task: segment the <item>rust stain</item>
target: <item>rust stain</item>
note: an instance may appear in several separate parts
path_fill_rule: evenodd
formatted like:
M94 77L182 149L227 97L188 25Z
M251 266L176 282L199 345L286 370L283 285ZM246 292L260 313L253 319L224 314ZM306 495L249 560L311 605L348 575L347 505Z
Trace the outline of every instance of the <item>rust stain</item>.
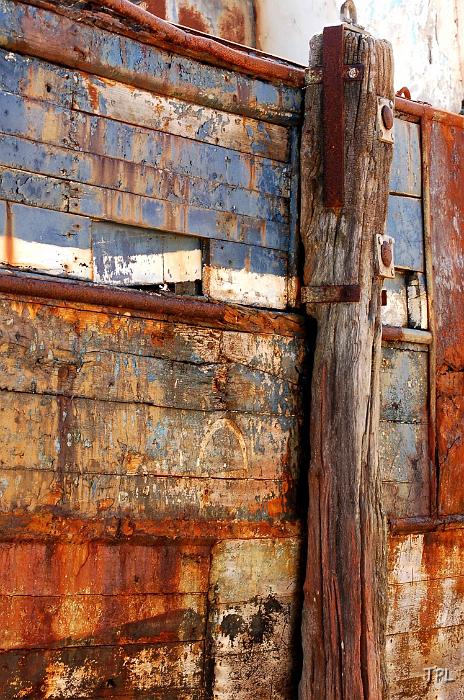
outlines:
M168 19L167 14L166 4L166 0L145 0L141 5L143 8L162 19Z
M206 20L197 9L193 7L188 3L184 3L180 5L178 12L179 20L180 24L206 33L211 30L211 29Z
M246 30L246 24L244 12L241 8L235 6L231 8L225 7L219 23L219 35L224 38L239 44L245 44L247 39Z
M4 255L6 263L13 266L15 261L14 254L13 227L13 215L10 201L5 202L6 210L5 232L4 249Z

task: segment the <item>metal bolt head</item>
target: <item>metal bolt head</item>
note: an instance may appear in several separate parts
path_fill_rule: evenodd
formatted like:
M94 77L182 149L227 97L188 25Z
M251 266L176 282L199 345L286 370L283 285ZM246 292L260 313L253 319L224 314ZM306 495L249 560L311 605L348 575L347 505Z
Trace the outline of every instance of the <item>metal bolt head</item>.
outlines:
M381 246L381 258L383 265L387 268L391 267L393 258L392 247L390 242L384 241Z
M394 117L392 109L387 105L383 105L381 112L382 119L384 126L387 130L392 130L394 122Z

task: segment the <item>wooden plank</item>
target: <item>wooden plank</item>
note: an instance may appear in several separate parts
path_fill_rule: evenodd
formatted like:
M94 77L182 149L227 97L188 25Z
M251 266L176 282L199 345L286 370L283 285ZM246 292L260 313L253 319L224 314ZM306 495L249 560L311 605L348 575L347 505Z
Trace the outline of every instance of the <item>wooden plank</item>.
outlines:
M278 249L286 250L288 246L288 225L225 212L205 209L186 205L181 202L164 200L145 197L128 192L121 192L73 182L0 166L0 196L4 199L37 207L42 207L126 225L207 238L219 238L250 243L257 242L259 246L271 247L275 244Z
M202 252L200 240L190 237L158 233L132 227L119 226L111 223L92 222L92 230L93 278L95 282L108 284L141 286L153 284L202 280Z
M0 543L0 564L2 571L0 582L0 595L5 596L97 596L168 596L174 594L198 594L207 592L210 563L210 544L186 544L181 541L158 539L147 545L130 542L119 542L111 544L97 541L71 542L4 541Z
M421 197L422 192L422 165L421 146L420 125L400 118L396 118L394 127L395 131L395 140L393 158L390 179L390 193Z
M214 668L214 697L224 700L247 700L252 697L266 698L271 697L276 700L285 700L296 697L297 693L293 653L288 648L270 652L237 654L219 658Z
M223 605L249 601L256 597L264 599L269 595L279 599L294 597L299 589L299 576L301 557L301 541L293 538L281 538L283 539L237 540L226 540L219 542L213 547L210 577L210 596L217 605ZM246 580L246 587L242 584Z
M134 645L114 647L80 648L65 648L61 650L46 650L14 651L3 653L0 678L4 700L10 700L32 693L38 698L48 698L81 700L100 697L109 690L111 697L134 697L134 693L151 700L198 700L202 696L192 693L192 689L202 687L203 642L194 643L162 644L146 646Z
M125 476L93 474L80 475L72 471L60 472L31 469L1 469L0 474L1 494L0 509L3 514L15 512L19 510L29 514L40 513L47 508L53 507L56 513L88 519L101 517L102 513L109 517L127 517L157 521L168 519L185 518L199 521L240 519L244 521L283 521L295 519L295 487L290 481L208 478L180 478L129 474Z
M390 326L403 327L408 325L407 291L405 275L397 271L394 279L384 279L384 288L387 293L387 305L381 309L382 323Z
M445 578L417 581L390 587L389 610L387 634L399 634L427 629L435 629L460 626L464 627L464 600L463 596L464 584L464 577L455 578Z
M45 175L56 178L107 188L174 202L184 202L197 207L225 211L281 223L288 223L288 205L285 199L241 187L230 186L221 182L208 181L197 176L193 164L190 176L152 167L147 163L134 163L84 152L78 155L72 150L13 136L0 135L0 163L9 167Z
M170 360L202 366L212 364L231 362L265 373L295 384L299 382L305 370L305 340L301 337L286 337L275 334L262 334L194 327L185 323L130 316L123 311L119 313L109 310L64 306L56 301L50 305L36 301L15 299L0 299L0 321L2 328L2 342L10 344L19 353L19 342L32 352L34 342L36 351L45 353L38 357L38 365L50 353L58 352L57 341L59 337L59 353L77 353L76 357L88 353L94 356L99 353L120 353L140 357Z
M404 535L390 538L390 584L396 585L418 581L426 581L440 579L455 579L462 576L464 556L464 529L458 528L452 530L436 531L424 534Z
M229 185L278 196L289 196L289 178L286 166L275 161L242 153L222 147L115 121L105 118L76 112L60 107L6 93L0 93L0 132L7 135L16 136L96 156L111 158L143 165L148 163L153 167L188 176L196 176L208 181L218 181ZM100 177L102 166L98 168L96 177ZM86 165L85 158L82 167L85 173Z
M387 659L389 674L389 697L393 700L434 700L438 697L442 700L462 700L464 696L464 626L442 629L425 629L413 634L394 635L387 637ZM449 669L451 682L438 681L435 673L432 680L429 680L427 671L429 667Z
M209 106L281 123L300 120L301 108L301 90L249 77L237 71L203 64L192 58L173 54L157 47L97 27L75 22L72 18L9 0L0 0L0 43L11 51L23 51L25 44L31 54L56 63L74 66L79 69L162 94L171 95Z
M389 347L384 347L382 353L381 376L381 419L387 421L396 421L408 423L427 422L428 418L428 352L405 351Z
M0 90L10 93L21 95L26 95L33 99L48 102L72 109L72 101L73 83L71 71L9 51L0 49Z
M208 265L204 268L203 288L206 294L214 299L228 302L281 309L286 307L287 301L287 288L286 284L287 264L287 257L279 251L264 249L233 242L227 242L211 240L210 244Z
M0 596L0 622L3 628L1 645L2 651L68 647L98 647L110 645L139 644L149 644L198 641L204 638L206 618L206 595L185 595L173 594L166 596L154 595L99 595L86 594L59 596L27 596L15 595Z
M269 158L284 162L289 161L289 133L285 127L264 122L199 105L175 98L161 96L156 94L101 77L77 73L78 82L73 95L73 106L76 110L109 118L126 123L143 126L154 130L161 131L255 155Z
M427 424L394 423L381 420L379 436L379 456L383 486L383 493L384 507L388 512L396 517L401 517L425 515L429 514L429 468Z
M423 217L421 200L409 197L391 195L389 199L387 225L388 234L395 238L394 257L395 266L400 268L423 272L425 268L424 255Z
M0 200L0 263L61 276L71 276L83 279L91 279L92 271L90 236L90 220L59 211L25 206ZM17 195L18 199L29 201L35 197L34 178L29 178L24 174L14 178L10 188L19 187L21 192ZM44 182L46 193L55 198L52 184ZM4 194L4 186L5 181L2 176L2 194Z
M434 331L436 342L437 439L439 485L439 512L446 515L464 513L464 490L462 476L462 468L464 452L463 429L464 403L463 395L464 339L463 290L462 278L464 263L464 251L462 233L464 229L464 199L460 174L464 163L464 130L443 124L432 123L430 142L430 193L431 239L434 279Z
M197 410L162 409L141 404L97 402L84 399L1 392L0 431L5 450L0 457L0 464L6 469L23 469L53 470L57 475L64 469L83 474L121 475L190 477L275 479L286 478L297 473L298 459L299 419L295 419L222 412L207 413ZM19 419L23 427L21 432L11 431L11 427ZM25 450L26 441L30 446Z

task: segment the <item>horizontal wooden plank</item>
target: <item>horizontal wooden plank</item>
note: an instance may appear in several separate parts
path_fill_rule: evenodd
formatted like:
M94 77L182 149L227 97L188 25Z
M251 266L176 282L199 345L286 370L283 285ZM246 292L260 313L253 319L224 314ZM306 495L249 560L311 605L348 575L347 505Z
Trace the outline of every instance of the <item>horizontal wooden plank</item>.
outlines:
M0 200L0 264L8 265L61 276L70 276L82 279L91 279L92 271L91 240L91 223L89 219L58 211L20 205ZM15 195L18 199L30 201L35 195L33 179L24 174L12 179L3 173L0 176L0 196L7 191L13 194L13 189L17 188L21 191ZM47 186L45 177L43 185L53 199L56 193L51 182Z
M425 515L429 514L429 468L428 445L428 431L427 424L415 424L381 421L379 436L379 453L381 473L383 482L383 498L385 511L396 517L403 517Z
M130 226L213 239L217 237L223 240L242 241L246 243L258 242L258 246L288 248L288 226L236 214L187 206L181 203L145 197L126 192L121 192L46 176L20 170L7 168L0 166L0 197L5 200L22 203L31 206L60 211L67 211L73 214Z
M388 347L384 347L382 351L381 372L381 419L387 421L395 421L407 423L428 422L428 384L429 358L427 352L416 352Z
M12 651L1 654L0 682L4 699L10 700L33 693L36 698L45 698L82 700L86 698L96 698L111 693L111 697L132 697L136 694L150 700L197 700L198 696L185 691L202 687L203 642L145 646L139 645L87 648L72 648L57 650Z
M224 540L213 546L210 579L210 595L218 605L249 601L256 597L264 599L268 596L279 598L292 598L298 592L301 555L301 541L293 538L281 538L283 539L237 540ZM246 580L246 587L242 584Z
M274 479L287 478L298 472L299 420L294 418L258 416L217 411L213 413L191 410L163 409L150 406L62 397L0 392L2 411L0 415L0 433L3 446L0 463L6 469L20 469L53 470L58 475L62 470L91 475L115 475L159 476ZM20 432L10 430L17 421L23 426ZM194 395L198 400L198 389Z
M108 117L115 120L177 135L190 139L222 146L227 148L284 162L289 161L289 133L287 128L214 109L171 97L162 96L109 79L77 72L76 88L73 94L73 107L79 111Z
M390 583L393 584L440 579L456 579L462 576L464 556L464 529L458 528L449 530L438 531L422 534L406 535L390 538Z
M77 153L70 149L12 136L0 135L0 163L8 167L61 179L149 197L224 212L228 212L276 222L282 224L288 223L288 203L286 199L251 190L246 187L231 186L220 182L208 180L196 175L194 166L189 175L153 167L148 163L133 163L90 153ZM255 240L260 244L261 238Z
M395 239L394 256L395 267L424 272L425 268L424 255L424 243L423 224L422 201L415 198L391 195L389 199L387 218L387 232Z
M405 274L397 271L394 279L385 278L383 287L387 294L387 305L381 308L381 313L382 323L389 326L404 327L408 325L407 288L407 283Z
M204 268L203 286L204 292L212 298L217 300L254 306L282 309L286 307L287 301L287 257L280 251L268 250L237 243L212 240L210 244L208 265Z
M186 595L172 594L167 596L157 595L97 595L88 594L84 595L48 596L0 596L0 623L3 629L1 647L5 651L17 649L78 647L92 647L131 644L150 644L176 642L193 642L204 638L206 605L206 595Z
M56 513L88 519L103 515L110 517L116 516L137 519L161 520L173 518L185 518L191 520L217 520L240 519L245 521L286 520L296 519L295 488L289 481L209 478L181 478L131 474L125 475L80 474L70 471L60 472L31 469L1 469L0 474L0 512L4 514L19 511L31 514L43 512L46 508L53 508Z
M57 63L76 67L82 70L156 92L178 97L209 106L281 123L300 120L302 90L275 84L246 76L238 72L201 63L193 58L173 54L161 49L97 27L75 22L67 17L9 0L0 0L0 44L11 51L22 51L26 43L29 53Z
M419 631L423 629L433 629L460 626L464 626L464 576L456 578L445 578L417 581L389 587L389 609L387 630L388 634L398 634Z
M395 142L393 152L393 159L390 180L390 189L393 194L403 194L418 197L422 195L422 170L421 147L420 125L396 117L394 126L395 132Z
M464 626L442 629L424 629L416 633L395 635L387 637L386 647L387 651L387 668L390 681L389 696L392 700L437 700L462 700L464 693ZM426 669L431 667L448 669L451 682L445 682L438 679L435 671L431 680Z
M214 668L214 697L223 700L248 700L253 697L260 698L272 698L272 700L286 700L297 697L297 679L295 657L294 653L289 649L280 649L277 651L273 651L253 654L248 652L217 658Z
M73 353L80 357L84 354L119 353L141 357L171 360L199 365L233 362L293 383L299 383L305 367L305 340L300 337L289 337L195 327L185 323L131 316L123 311L119 313L99 308L94 309L65 306L56 301L48 304L15 298L11 300L0 298L0 338L3 343L10 343L14 346L27 346L31 353L35 342L35 351L44 355L38 355L38 364L52 352Z
M153 232L106 222L92 222L93 281L100 283L124 286L139 286L202 280L202 251L200 239L192 237Z
M146 545L129 542L119 542L112 544L96 541L70 542L0 541L0 563L2 574L0 581L0 596L71 596L76 597L88 595L99 596L127 596L199 594L207 592L210 560L210 544L188 544L174 539L168 540L159 538Z
M59 105L63 107L72 108L74 86L72 78L72 71L16 53L0 49L0 90L14 94L27 96L33 99Z
M0 96L0 133L24 138L58 147L64 147L78 153L120 160L129 163L156 168L177 174L193 177L278 196L289 196L290 180L288 166L262 157L245 154L219 146L187 139L177 136L115 121L107 118L80 113L58 106L4 92ZM99 180L102 167L98 166L96 178ZM85 172L87 160L83 157L82 168Z

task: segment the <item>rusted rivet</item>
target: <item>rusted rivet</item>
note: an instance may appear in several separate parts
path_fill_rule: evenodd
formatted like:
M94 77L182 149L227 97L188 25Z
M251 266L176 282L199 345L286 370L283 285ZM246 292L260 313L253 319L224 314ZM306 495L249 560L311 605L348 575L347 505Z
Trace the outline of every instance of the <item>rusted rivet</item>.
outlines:
M391 130L393 128L394 120L393 111L387 104L382 107L381 113L382 119L384 126L387 130Z
M387 268L391 267L392 261L392 246L388 241L384 241L381 246L381 257L383 265Z

